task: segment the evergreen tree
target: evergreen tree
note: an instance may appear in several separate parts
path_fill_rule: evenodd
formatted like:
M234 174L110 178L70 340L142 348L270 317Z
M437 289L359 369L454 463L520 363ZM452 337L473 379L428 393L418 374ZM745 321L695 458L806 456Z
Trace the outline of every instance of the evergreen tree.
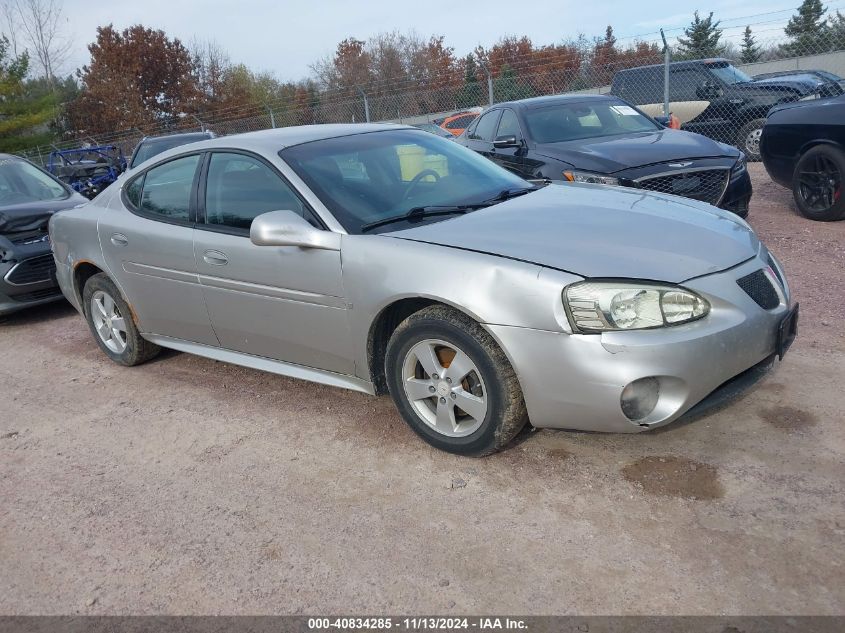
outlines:
M50 90L43 90L38 82L24 82L29 69L29 58L26 52L16 56L11 53L9 40L4 36L0 36L0 152L16 152L41 144L48 144L55 138L51 125L55 119L57 111L57 96Z
M757 45L750 26L746 26L741 46L741 52L740 59L742 63L749 64L759 61L761 56L761 47Z
M820 0L804 0L798 9L797 14L791 17L783 32L792 40L781 47L781 52L786 55L797 56L827 51L830 47L830 29L824 17L826 9Z
M472 54L468 54L464 61L464 84L458 93L456 99L456 105L460 108L480 106L485 101L483 96L485 91L478 79L479 70L477 62Z
M830 17L830 30L829 47L831 51L836 51L845 49L845 15L837 11L835 16Z
M502 66L499 76L494 81L494 97L496 102L510 101L528 98L535 96L535 93L531 86L519 80L513 68L506 64Z
M703 20L695 10L693 20L690 25L684 29L685 37L678 37L678 49L675 56L680 59L695 59L720 56L725 48L719 43L723 31L718 28L720 21L713 21L713 11Z

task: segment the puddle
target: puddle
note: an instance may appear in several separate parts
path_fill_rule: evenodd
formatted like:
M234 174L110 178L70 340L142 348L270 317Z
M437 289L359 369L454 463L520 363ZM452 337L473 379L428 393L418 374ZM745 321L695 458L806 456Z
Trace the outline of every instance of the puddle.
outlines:
M671 456L658 457L651 456L640 459L629 464L622 469L623 476L630 482L641 485L645 492L661 496L699 499L704 500L721 498L724 494L724 490L719 480L718 473L715 467L681 457Z

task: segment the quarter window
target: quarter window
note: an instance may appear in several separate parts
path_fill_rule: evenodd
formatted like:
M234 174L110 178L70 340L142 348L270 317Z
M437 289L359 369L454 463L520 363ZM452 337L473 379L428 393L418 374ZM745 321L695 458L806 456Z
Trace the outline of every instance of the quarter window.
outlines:
M190 201L193 182L200 159L200 155L192 155L170 161L149 170L143 180L139 209L145 213L162 217L167 219L186 222L190 220ZM127 190L127 196L131 200L131 193Z
M233 153L214 153L211 157L208 173L205 204L207 224L238 229L248 230L254 218L269 211L292 210L314 224L314 220L302 202L293 191L277 174L261 161L249 156Z

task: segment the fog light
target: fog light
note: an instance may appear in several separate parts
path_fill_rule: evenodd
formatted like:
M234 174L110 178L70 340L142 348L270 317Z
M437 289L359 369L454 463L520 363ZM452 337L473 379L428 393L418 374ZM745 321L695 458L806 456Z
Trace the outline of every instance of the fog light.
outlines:
M659 383L658 379L651 377L636 380L630 383L623 389L620 400L623 413L632 421L636 421L644 419L653 411L657 404L659 396Z

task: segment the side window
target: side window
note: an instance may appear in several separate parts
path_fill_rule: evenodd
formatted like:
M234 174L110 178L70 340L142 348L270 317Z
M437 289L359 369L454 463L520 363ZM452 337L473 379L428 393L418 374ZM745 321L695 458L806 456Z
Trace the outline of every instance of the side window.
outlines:
M714 81L709 75L696 68L687 68L689 69L670 70L670 93L672 101L695 101L700 100L697 89L707 81Z
M142 191L139 208L142 212L168 219L186 222L190 220L189 212L190 206L191 191L195 175L201 156L196 154L167 162L147 171L142 186Z
M477 140L492 141L500 113L499 109L482 115L478 123L474 129L471 138Z
M133 207L136 209L140 208L141 196L145 175L146 174L142 174L127 185L125 192L127 198Z
M205 202L206 224L248 230L254 217L270 211L283 210L294 211L314 224L316 223L303 203L288 185L272 170L262 162L252 157L241 154L220 152L212 154L208 171Z
M509 109L503 110L496 137L514 135L519 141L522 137L518 120L514 112Z

